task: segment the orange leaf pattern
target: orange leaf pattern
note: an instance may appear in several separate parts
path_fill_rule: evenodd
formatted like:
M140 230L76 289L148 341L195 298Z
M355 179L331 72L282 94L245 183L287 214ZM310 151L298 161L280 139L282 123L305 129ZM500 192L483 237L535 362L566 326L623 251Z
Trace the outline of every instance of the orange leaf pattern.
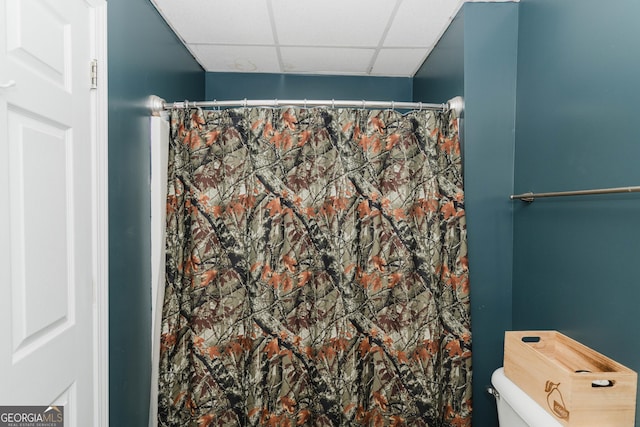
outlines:
M246 108L214 111L172 110L167 212L167 281L163 311L159 387L159 426L367 426L466 427L471 425L471 335L469 321L469 281L461 161L455 116L449 112L415 111L404 114L393 111L312 108Z

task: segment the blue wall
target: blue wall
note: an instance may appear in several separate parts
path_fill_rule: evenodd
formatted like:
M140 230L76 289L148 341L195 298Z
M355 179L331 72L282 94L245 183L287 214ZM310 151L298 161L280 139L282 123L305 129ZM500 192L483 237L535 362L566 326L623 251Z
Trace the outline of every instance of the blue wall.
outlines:
M604 3L594 0L521 0L518 73L515 192L535 191L539 192L640 185L640 144L637 121L639 116L640 36L640 3L636 0L617 0ZM514 259L513 326L517 329L557 329L635 370L640 371L640 342L638 309L640 302L640 194L572 198L540 199L529 205L517 202L514 216Z
M474 426L485 427L498 425L494 399L485 392L492 372L502 365L504 331L511 329L513 224L512 219L512 204L508 198L513 189L518 22L518 5L511 3L466 3L416 76L414 86L414 99L434 99L440 103L457 95L465 95L464 127L465 206L466 210L469 252L472 322L473 338Z
M148 0L108 0L109 162L109 186L110 330L110 425L120 427L138 427L148 425L148 417L150 386L150 326L151 322L150 267L150 191L149 113L145 105L148 96L154 94L169 100L190 98L199 99L204 96L204 73L157 13Z
M264 99L320 99L353 100L412 101L412 78L376 77L306 75L251 73L206 73L206 99L211 100Z
M468 3L464 6L465 22L464 48L465 56L465 132L465 193L468 219L469 258L474 362L474 425L479 427L496 426L495 400L485 391L493 371L502 365L504 332L511 328L513 221L512 203L508 198L513 190L518 22L518 7L516 3Z
M594 0L521 0L520 4L467 3L415 79L210 73L203 72L146 0L109 0L110 287L111 424L115 426L139 426L147 424L149 373L150 282L149 189L148 115L143 103L151 93L171 100L266 98L380 99L442 102L456 95L465 95L465 178L471 278L474 349L474 427L496 426L494 403L484 391L491 371L502 363L502 334L509 329L558 329L638 371L640 367L637 310L640 292L637 282L640 250L640 195L602 196L539 200L530 205L507 201L510 193L640 185L640 151L634 119L638 114L640 59L638 52L640 4L635 0L615 0L605 4Z
M453 20L434 48L413 78L413 101L443 103L456 96L464 96L464 7Z

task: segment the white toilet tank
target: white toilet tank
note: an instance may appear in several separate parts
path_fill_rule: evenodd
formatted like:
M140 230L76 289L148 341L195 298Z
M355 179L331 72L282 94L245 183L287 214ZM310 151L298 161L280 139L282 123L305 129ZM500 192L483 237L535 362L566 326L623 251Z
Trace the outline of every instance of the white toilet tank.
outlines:
M492 393L496 398L499 422L499 427L562 427L562 424L546 411L521 389L505 376L503 368L498 368L493 374L491 380L493 388L498 393Z

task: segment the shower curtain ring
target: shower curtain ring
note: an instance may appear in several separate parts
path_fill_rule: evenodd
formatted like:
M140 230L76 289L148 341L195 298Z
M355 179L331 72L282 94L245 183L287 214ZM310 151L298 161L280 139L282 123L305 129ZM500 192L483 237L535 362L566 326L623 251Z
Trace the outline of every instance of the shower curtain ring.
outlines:
M304 101L304 105L303 103L304 106L304 109L307 109L307 100L305 97Z
M395 103L392 99L391 104L391 111L395 111Z
M247 102L248 104L247 98L244 98L244 105L243 103L245 110L247 107Z
M364 99L362 101L362 109L365 110L366 108L366 103Z
M335 109L335 101L336 100L332 99L332 109Z
M185 109L188 109L189 107L189 101L185 99L183 104Z

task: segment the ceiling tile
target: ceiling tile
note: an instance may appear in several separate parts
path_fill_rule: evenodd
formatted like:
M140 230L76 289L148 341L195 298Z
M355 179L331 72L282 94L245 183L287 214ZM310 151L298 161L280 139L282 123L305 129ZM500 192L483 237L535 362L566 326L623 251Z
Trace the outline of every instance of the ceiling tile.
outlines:
M246 72L277 73L281 72L277 55L277 51L274 47L254 46L227 46L205 45L191 45L190 48L200 63L207 71L218 72Z
M313 48L291 47L281 47L281 54L284 66L285 72L300 73L337 74L367 74L375 49L341 48Z
M272 44L274 41L266 1L244 0L179 0L153 0L160 12L170 23L173 29L178 32L186 43L233 44Z
M410 77L415 73L425 59L425 49L381 49L378 54L376 60L370 74L377 76L387 76Z
M281 0L273 0L272 5L278 40L281 45L337 46L356 47L374 47L378 46L391 15L396 5L396 1L384 0Z
M383 47L432 47L437 41L457 12L462 2L461 0L454 1L448 0L404 0L399 9L384 41Z
M150 0L172 28L184 42L206 71L285 73L298 73L409 76L416 72L465 1L519 1L515 0Z

